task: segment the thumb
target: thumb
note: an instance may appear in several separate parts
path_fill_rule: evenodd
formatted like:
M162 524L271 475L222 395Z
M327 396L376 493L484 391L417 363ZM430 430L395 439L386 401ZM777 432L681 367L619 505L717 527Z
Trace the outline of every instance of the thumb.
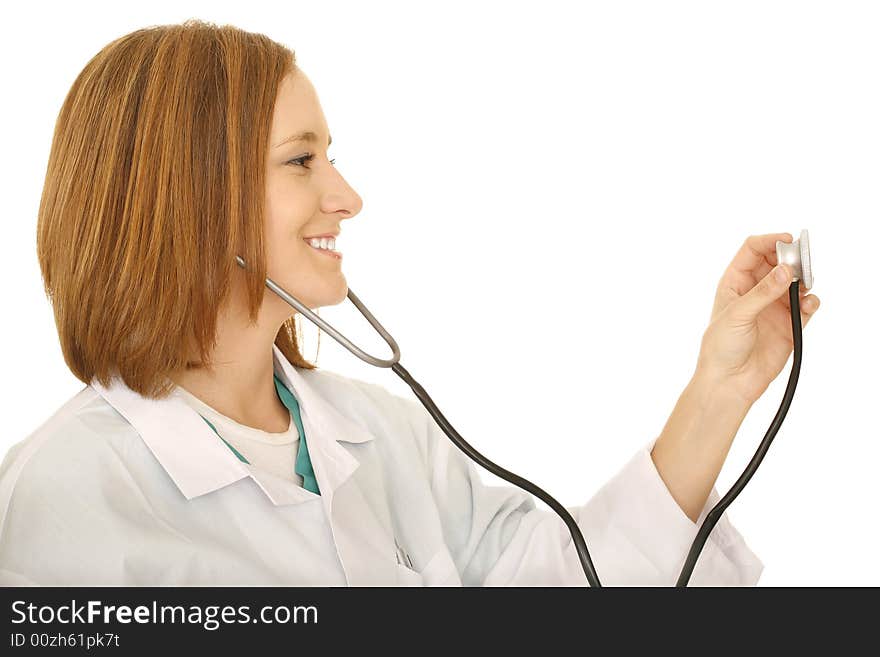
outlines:
M732 305L733 314L740 320L753 320L759 315L761 311L780 297L788 288L792 280L791 272L785 264L780 264L772 270L748 292Z

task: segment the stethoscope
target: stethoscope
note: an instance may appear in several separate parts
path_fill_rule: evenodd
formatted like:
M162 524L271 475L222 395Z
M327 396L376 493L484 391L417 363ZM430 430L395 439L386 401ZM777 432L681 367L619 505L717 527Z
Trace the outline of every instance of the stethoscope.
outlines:
M469 457L492 473L540 498L558 514L568 527L589 584L593 587L601 586L580 528L566 508L535 484L497 465L481 454L461 437L439 410L425 390L399 362L400 351L396 342L349 287L347 297L391 348L394 355L389 359L381 359L370 355L360 349L332 326L312 311L271 279L266 277L266 286L361 360L377 367L389 368L407 383L450 440ZM794 394L801 366L802 338L799 298L799 281L803 281L805 288L810 289L813 283L807 230L802 230L799 239L790 244L780 241L775 242L778 263L787 265L794 274L789 289L793 342L793 365L782 403L756 452L740 477L707 515L692 544L678 579L676 586L683 587L687 585L700 554L711 532L726 509L740 493L758 468L786 415ZM245 260L236 255L237 264L246 269Z

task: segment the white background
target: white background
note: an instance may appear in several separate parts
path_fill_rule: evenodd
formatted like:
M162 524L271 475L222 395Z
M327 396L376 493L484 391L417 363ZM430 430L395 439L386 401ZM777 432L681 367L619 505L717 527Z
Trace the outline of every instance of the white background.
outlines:
M55 119L70 85L88 60L111 40L140 27L199 18L266 34L293 49L318 92L334 141L329 155L365 201L362 213L344 224L339 244L349 285L397 339L402 363L425 388L458 431L486 456L544 488L566 506L583 503L642 446L659 434L693 371L718 279L748 234L810 231L816 293L823 304L805 331L803 365L793 404L759 472L727 513L766 567L760 585L880 585L877 476L878 470L876 245L880 212L880 8L871 2L721 2L494 3L179 2L46 4L3 10L4 39L0 40L5 154L0 163L5 198L3 253L3 452L32 432L83 385L65 367L35 256L36 217ZM723 495L742 470L773 420L788 381L790 362L745 419L717 485ZM325 368L382 384L399 395L414 395L391 371L367 366L323 333L317 363ZM390 352L348 301L319 313L383 358ZM305 320L307 359L315 356L317 329ZM481 470L487 483L509 484Z

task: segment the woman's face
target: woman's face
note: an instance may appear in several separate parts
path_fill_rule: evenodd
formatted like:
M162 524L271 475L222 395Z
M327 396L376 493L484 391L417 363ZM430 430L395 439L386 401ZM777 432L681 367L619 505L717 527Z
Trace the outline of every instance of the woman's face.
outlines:
M272 122L267 160L265 212L266 216L265 234L267 265L267 275L310 308L338 304L345 300L348 290L346 280L342 272L342 260L329 251L314 248L306 238L330 234L337 236L335 250L340 251L339 233L342 221L357 214L363 208L361 199L330 161L327 151L331 137L316 93L310 81L302 71L298 70L283 79L276 100ZM297 311L267 289L266 300L280 313L282 321ZM303 132L315 133L312 141L307 138L286 140Z

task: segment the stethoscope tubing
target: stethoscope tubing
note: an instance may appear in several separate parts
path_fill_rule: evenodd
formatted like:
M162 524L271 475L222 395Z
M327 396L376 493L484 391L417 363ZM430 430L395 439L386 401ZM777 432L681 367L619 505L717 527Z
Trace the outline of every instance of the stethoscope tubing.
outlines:
M290 305L299 311L320 328L324 330L357 357L371 365L378 367L387 368L398 362L400 357L400 350L395 340L369 311L349 287L347 296L361 313L392 349L393 355L391 359L382 359L370 355L359 348L331 325L311 310L270 278L266 277L266 286ZM240 256L236 256L236 261L242 268L246 268L245 262Z
M559 515L568 528L587 579L591 587L601 587L600 582L588 550L585 540L579 527L567 509L545 491L528 480L505 469L491 461L467 443L442 414L424 389L401 364L397 363L390 368L407 383L444 432L456 446L472 459L494 474L540 498Z
M362 360L374 366L389 368L407 383L439 426L454 444L470 458L494 474L540 498L558 514L569 529L588 582L591 587L601 587L600 582L588 550L587 544L577 523L563 506L545 491L531 482L505 469L491 461L466 442L443 415L425 390L399 362L400 352L396 342L349 287L347 297L381 336L392 349L393 355L391 359L383 359L369 355L355 345L337 330L267 276L265 285L316 325L323 329L353 354ZM245 260L236 255L236 261L242 268L246 268Z
M794 280L789 287L789 296L792 326L793 350L793 363L788 383L780 406L766 434L746 468L730 489L708 513L692 544L676 584L677 587L686 587L703 548L711 532L728 506L734 501L754 474L766 454L782 423L791 404L797 384L801 367L802 351L802 326L800 314L799 291L799 280Z
M591 587L602 587L580 528L567 509L545 491L528 480L499 466L480 453L459 434L445 417L425 390L399 362L400 351L396 342L349 287L347 297L392 349L392 359L382 359L371 355L360 349L340 332L281 287L268 276L265 282L266 286L361 360L377 367L389 368L405 381L441 429L459 449L490 472L540 498L563 520L570 533L587 580ZM782 403L768 431L745 470L726 494L707 515L692 544L676 584L677 587L686 587L707 539L725 510L740 493L758 468L783 421L793 398L801 366L802 338L799 297L799 281L795 280L789 287L794 353L792 370ZM236 261L242 268L246 268L245 260L236 255Z

